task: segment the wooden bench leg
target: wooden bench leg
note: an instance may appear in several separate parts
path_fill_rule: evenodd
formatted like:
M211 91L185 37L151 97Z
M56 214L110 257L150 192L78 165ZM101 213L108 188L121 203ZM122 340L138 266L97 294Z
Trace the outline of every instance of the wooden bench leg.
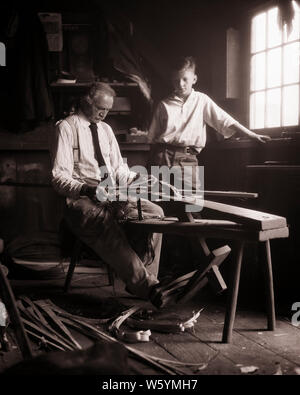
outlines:
M78 256L82 247L82 244L80 240L77 241L72 254L69 267L64 286L64 291L66 294L69 290L72 278L76 265L78 261Z
M215 293L220 293L224 291L227 287L225 282L220 271L219 271L218 267L226 257L228 253L219 263L212 266L212 270L210 270L208 277L208 281L212 287ZM211 252L206 242L205 238L196 235L196 239L197 239L207 259L206 266L211 266L211 262L215 259L214 251L221 250L221 248L215 250ZM188 219L190 223L195 223L195 220L191 213L187 212L185 214ZM228 254L231 249L227 246L223 246L224 250L229 250Z
M265 256L263 260L264 275L265 279L266 294L267 314L268 330L273 331L275 330L276 326L275 310L274 293L273 281L272 266L271 254L270 245L270 241L268 240L264 242L264 252Z
M244 241L238 242L234 248L234 256L232 264L232 270L231 277L228 289L229 294L228 295L227 305L224 324L222 340L223 343L230 343L232 339L232 332L235 318L239 287L240 275L244 246Z

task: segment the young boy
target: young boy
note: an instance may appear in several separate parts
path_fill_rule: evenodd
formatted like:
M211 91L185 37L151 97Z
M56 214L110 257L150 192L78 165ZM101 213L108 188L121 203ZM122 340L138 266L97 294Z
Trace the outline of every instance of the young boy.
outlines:
M181 177L185 189L191 189L195 190L199 188L197 181L199 177L197 170L198 163L196 155L203 149L206 143L206 124L212 127L220 133L226 138L231 137L235 132L240 132L252 139L260 142L264 142L270 139L268 136L259 135L251 131L243 126L223 110L210 98L205 94L194 90L193 87L197 80L195 60L191 57L185 57L179 59L175 65L171 75L173 90L172 94L164 100L159 103L154 114L149 131L148 140L152 145L150 156L150 165L154 165L161 166L165 165L174 169L175 177Z

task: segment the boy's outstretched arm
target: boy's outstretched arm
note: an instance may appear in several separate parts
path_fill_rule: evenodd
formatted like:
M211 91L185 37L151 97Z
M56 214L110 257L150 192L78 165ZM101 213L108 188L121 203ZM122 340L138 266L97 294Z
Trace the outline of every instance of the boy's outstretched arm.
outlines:
M247 136L252 139L262 143L264 143L267 141L271 140L271 138L269 136L265 135L259 135L245 127L239 123L237 123L230 126L230 129L235 132L239 132Z

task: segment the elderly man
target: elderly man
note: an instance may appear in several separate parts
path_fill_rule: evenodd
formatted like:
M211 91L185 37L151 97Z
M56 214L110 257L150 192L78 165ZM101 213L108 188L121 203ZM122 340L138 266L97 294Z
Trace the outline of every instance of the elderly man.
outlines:
M128 291L144 299L149 299L152 291L158 283L157 278L161 246L161 236L157 234L152 235L152 242L154 254L148 267L141 259L129 242L124 230L117 221L114 209L118 202L100 202L95 196L99 197L99 184L105 177L109 177L112 183L117 183L128 186L137 175L128 169L121 156L119 147L111 127L103 121L113 105L115 91L107 84L98 82L93 84L81 99L79 112L62 120L57 126L57 142L53 160L52 183L56 191L67 198L65 218L75 234L98 254L116 273L125 283ZM147 200L142 200L142 208L145 215L156 216L164 216L161 208ZM123 207L129 216L136 209L134 205L125 203ZM103 166L107 169L107 174L103 174ZM116 215L122 216L120 212Z

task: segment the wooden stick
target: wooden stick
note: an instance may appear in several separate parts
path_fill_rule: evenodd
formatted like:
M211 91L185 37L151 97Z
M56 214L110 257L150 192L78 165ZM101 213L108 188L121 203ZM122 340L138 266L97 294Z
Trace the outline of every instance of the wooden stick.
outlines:
M52 342L57 343L62 346L66 349L70 350L74 350L74 348L69 346L66 342L61 341L61 340L54 336L48 331L31 322L24 318L22 320L26 327L28 327L48 338L51 339Z
M151 365L161 370L165 373L173 375L177 373L173 370L165 367L160 364L151 358L153 357L148 355L130 347L126 344L122 343L127 350L132 354L137 357L141 359L145 362L146 361ZM77 319L73 319L73 320L86 328L88 328L94 332L96 334L102 339L112 342L118 342L117 340L101 331L93 326L89 324Z
M41 342L51 346L56 349L61 351L65 351L65 349L50 341L46 339L42 336L40 336L28 329L26 329L26 332L30 335L36 339L40 340Z
M164 359L150 355L142 352L117 340L94 326L84 321L76 316L72 316L71 314L66 312L48 300L43 300L43 303L50 304L53 309L58 311L58 313L69 318L63 318L68 325L68 320L72 322L72 324L77 329L88 336L105 340L109 342L113 342L122 343L132 356L137 358L147 363L151 366L157 368L163 372L167 374L174 375L178 375L187 374L178 369L178 366L202 366L202 363L198 364L191 363L187 362L175 361ZM193 316L192 319L199 316L201 310ZM189 320L184 323L187 327L189 324Z
M50 318L58 327L65 336L74 344L77 349L82 349L82 347L76 340L69 331L58 318L55 314L49 307L42 304L37 301L36 303Z
M113 321L109 327L109 331L114 335L120 340L128 342L149 342L149 339L151 335L151 332L148 327L147 330L145 331L139 331L132 333L121 330L120 328L123 322L127 320L131 315L137 312L141 308L135 306L125 311L118 317Z
M63 342L69 345L72 349L77 349L75 348L74 347L74 343L70 341L71 340L65 338L59 333L54 330L44 318L41 320L34 315L31 311L34 310L30 307L25 308L22 304L20 299L17 303L19 309L23 314L27 318L34 323L39 327L40 327L52 334L53 338L54 338Z
M180 295L178 300L183 303L190 299L209 281L207 276L211 269L220 265L227 257L231 250L228 246L225 246L215 250L212 252L210 262L203 271L197 271L182 291ZM211 272L214 273L216 272Z
M207 244L205 239L196 234L196 238L198 241L206 257L206 266L211 268L208 273L208 281L216 293L220 293L227 288L224 280L218 268L218 267L227 256L230 251L230 249L228 246L222 247L229 250L223 253L227 255L220 261L216 262L215 257L219 254L219 250L214 250L216 251L211 252ZM195 219L190 212L184 212L190 223L195 223ZM189 293L190 295L195 294L195 288L194 291ZM186 294L185 300L187 300L187 296ZM182 218L184 215L182 213ZM204 282L201 283L204 285Z
M24 359L28 359L33 358L34 354L33 352L27 335L19 312L16 303L15 298L10 285L2 268L2 266L0 263L0 284L3 291L3 299L7 310L10 317L11 322L13 326L20 350Z
M196 270L186 274L179 277L167 284L163 285L160 287L159 288L160 291L163 291L171 289L174 286L179 284L181 285L190 279L196 272Z
M96 322L98 323L96 324L105 324L112 319L108 318L102 319L94 319L80 316L69 313L64 310L56 305L50 300L49 299L45 299L43 300L39 300L39 303L51 307L51 309L60 315L62 315L65 317L74 319L75 318L81 321L82 321L93 324Z
M221 274L218 266L217 265L213 265L209 272L207 274L208 280L210 285L213 289L216 294L218 294L226 290L227 288L227 286Z
M19 299L24 301L28 305L32 308L37 317L40 321L43 324L47 326L48 326L48 323L44 317L41 313L40 311L35 305L28 297L24 296L20 296L20 298Z

